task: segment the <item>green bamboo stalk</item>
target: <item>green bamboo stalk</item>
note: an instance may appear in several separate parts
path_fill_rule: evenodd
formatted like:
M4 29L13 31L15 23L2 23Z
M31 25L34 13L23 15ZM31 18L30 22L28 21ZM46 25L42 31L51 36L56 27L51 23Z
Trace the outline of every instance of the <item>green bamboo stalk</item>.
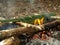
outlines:
M53 13L48 13L50 14L42 14L29 16L23 17L21 19L21 17L14 19L4 20L0 20L0 22L4 22L2 23L7 22L17 22L15 21L22 22L29 23L33 23L33 22L35 19L44 17L46 22L47 20L45 19L48 19L49 21L50 17L51 16L55 16L57 14Z

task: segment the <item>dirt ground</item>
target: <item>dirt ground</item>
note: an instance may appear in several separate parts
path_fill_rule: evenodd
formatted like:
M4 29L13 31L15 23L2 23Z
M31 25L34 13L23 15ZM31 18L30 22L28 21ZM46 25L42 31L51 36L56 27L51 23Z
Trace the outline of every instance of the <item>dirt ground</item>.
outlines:
M2 17L10 19L10 18L18 16L19 17L29 15L37 14L46 13L53 12L57 14L58 15L60 15L60 0L0 0L0 17Z

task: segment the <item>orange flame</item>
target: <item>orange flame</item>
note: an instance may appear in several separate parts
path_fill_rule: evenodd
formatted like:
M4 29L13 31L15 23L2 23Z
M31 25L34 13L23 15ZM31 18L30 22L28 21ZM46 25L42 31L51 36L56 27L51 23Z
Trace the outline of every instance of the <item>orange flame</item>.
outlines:
M34 20L34 25L40 25L44 23L44 18L43 16L40 20L39 18Z

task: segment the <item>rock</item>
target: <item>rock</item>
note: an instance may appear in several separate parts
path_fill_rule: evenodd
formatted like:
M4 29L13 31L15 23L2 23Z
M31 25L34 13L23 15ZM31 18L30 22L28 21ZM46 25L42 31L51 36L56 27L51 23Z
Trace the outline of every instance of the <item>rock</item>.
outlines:
M19 39L15 37L10 37L10 38L3 40L0 42L0 45L19 45L20 43Z

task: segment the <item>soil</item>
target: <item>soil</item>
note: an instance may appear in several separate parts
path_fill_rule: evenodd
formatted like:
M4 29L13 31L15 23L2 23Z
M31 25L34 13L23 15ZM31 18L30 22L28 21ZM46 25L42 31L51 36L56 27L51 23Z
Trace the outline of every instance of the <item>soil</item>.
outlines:
M0 0L0 17L2 17L10 19L14 17L20 17L28 15L38 14L45 13L53 12L57 14L58 15L60 15L60 0Z

